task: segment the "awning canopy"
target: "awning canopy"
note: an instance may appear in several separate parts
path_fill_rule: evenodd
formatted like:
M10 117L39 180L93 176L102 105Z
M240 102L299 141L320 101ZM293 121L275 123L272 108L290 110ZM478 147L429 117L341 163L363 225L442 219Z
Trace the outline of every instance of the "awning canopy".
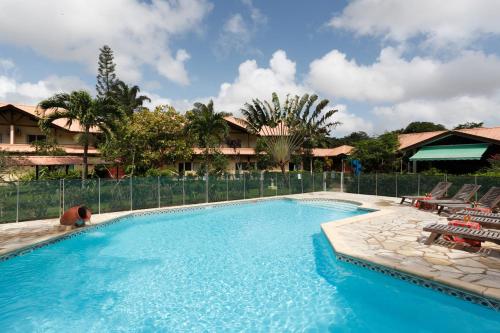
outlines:
M422 147L419 151L410 158L411 161L425 161L448 160L480 160L490 144L484 143L480 143L478 144L471 144L449 145L426 146Z

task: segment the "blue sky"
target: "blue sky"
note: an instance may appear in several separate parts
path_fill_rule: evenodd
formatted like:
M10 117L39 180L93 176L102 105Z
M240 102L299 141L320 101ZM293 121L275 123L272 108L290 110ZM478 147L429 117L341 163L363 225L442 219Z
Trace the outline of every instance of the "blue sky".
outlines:
M77 89L94 90L98 50L103 44L109 44L115 52L118 74L127 83L139 85L144 93L153 99L152 104L166 103L174 105L179 111L185 111L193 102L214 99L217 109L237 113L242 104L254 97L266 99L276 90L283 97L287 94L316 93L331 101L331 106L339 109L338 118L343 124L333 134L342 135L358 130L381 134L384 130L402 127L411 121L436 121L450 127L464 121L483 121L489 126L500 126L500 22L496 16L500 9L500 2L460 0L439 4L430 0L410 2L392 0L316 1L270 1L244 0L222 1L194 0L164 1L109 0L105 2L94 0L56 1L3 0L0 4L0 101L34 104L56 92Z

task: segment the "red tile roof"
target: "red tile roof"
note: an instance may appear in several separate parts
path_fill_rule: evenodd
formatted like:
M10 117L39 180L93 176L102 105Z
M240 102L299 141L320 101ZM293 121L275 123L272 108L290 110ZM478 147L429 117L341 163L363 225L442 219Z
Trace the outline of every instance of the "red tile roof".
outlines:
M483 139L500 143L500 127L493 127L491 128L480 128L466 129L443 131L424 132L420 133L400 134L399 137L399 141L400 145L399 149L402 150L424 143L438 137L442 135L463 135L473 137L479 140Z
M51 109L45 110L42 109L37 106L18 104L4 103L0 102L0 109L5 109L9 107L13 107L26 113L38 119L42 118L45 113L48 114L55 111L55 109ZM71 132L82 132L84 131L82 127L78 121L73 121L70 127L67 124L67 119L61 118L63 119L58 119L53 122L54 125L67 130ZM90 132L94 133L98 133L100 131L96 128L91 128Z
M313 156L318 157L333 157L341 155L350 155L354 148L354 147L347 145L343 145L338 147L332 148L316 148L312 149L312 152Z

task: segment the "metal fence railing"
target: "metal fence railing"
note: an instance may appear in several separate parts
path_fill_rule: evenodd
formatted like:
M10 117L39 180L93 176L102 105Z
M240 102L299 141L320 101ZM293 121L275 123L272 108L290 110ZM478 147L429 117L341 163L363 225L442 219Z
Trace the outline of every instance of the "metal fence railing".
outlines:
M492 186L500 186L500 177L490 176L452 175L397 174L392 174L363 174L356 176L349 174L343 175L343 188L345 192L352 193L397 197L404 195L424 195L432 190L433 187L440 181L447 181L452 183L452 185L447 192L452 196L463 184L477 184L482 186L475 196L475 201L479 198Z
M95 213L101 213L165 207L201 203L226 201L323 191L340 191L352 193L397 197L404 195L423 195L428 192L440 181L448 181L454 183L448 191L451 196L464 184L469 183L482 185L475 198L479 198L492 186L500 186L500 177L484 176L433 175L415 174L362 174L358 176L336 172L291 172L286 174L266 172L262 172L234 175L195 177L138 177L118 179L58 180L48 180L9 182L0 182L0 223L24 221L59 217L69 207L83 204L89 207Z
M59 217L69 207L83 204L87 206L95 213L101 213L173 206L274 196L326 190L338 190L339 176L332 177L330 173L291 172L286 174L266 172L262 173L247 173L239 175L192 177L138 177L118 179L99 179L77 180L71 179L6 182L0 183L0 223L53 218Z

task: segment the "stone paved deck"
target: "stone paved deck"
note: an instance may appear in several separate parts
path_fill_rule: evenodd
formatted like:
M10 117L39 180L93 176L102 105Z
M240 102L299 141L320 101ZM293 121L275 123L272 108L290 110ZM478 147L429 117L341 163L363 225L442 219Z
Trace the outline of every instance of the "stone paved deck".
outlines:
M432 222L447 223L445 218L407 206L401 206L395 198L381 197L332 192L319 192L307 194L289 196L297 198L323 198L349 200L362 203L364 207L377 209L379 211L343 220L323 224L322 228L337 253L388 267L475 293L500 300L500 247L487 243L481 253L472 253L451 247L446 243L428 246L423 243L428 234L422 231L423 226ZM73 232L74 229L59 226L58 219L51 219L7 224L0 224L0 255L21 250L32 245ZM129 214L131 212L118 212L92 216L92 224L99 224L111 219Z
M427 224L436 222L447 223L446 218L433 213L419 210L409 206L401 206L398 200L393 198L346 194L324 193L318 193L320 197L348 199L361 202L368 207L379 208L380 211L364 216L323 224L322 228L337 253L388 267L481 295L500 300L500 247L492 243L483 243L483 248L478 252L468 252L459 248L454 244L444 241L428 246L423 243L430 234L421 230Z

